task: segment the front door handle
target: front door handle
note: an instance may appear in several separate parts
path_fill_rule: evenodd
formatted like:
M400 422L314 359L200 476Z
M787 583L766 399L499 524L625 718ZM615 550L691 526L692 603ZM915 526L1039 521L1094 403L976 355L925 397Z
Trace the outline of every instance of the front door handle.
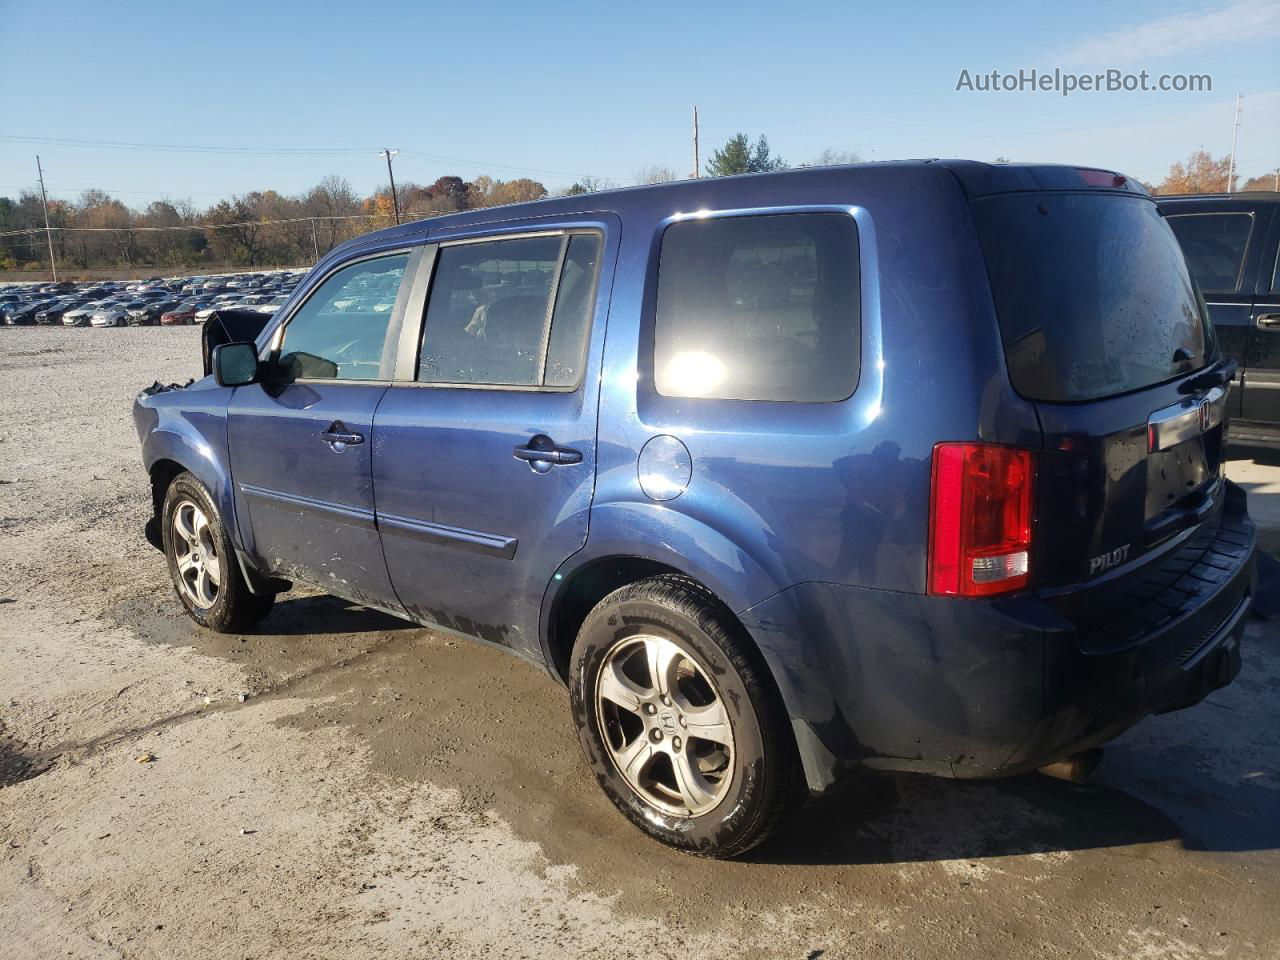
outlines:
M582 462L583 457L580 451L569 448L557 446L551 438L540 434L530 439L527 445L516 446L513 450L513 457L527 462L535 472L546 473L552 466L577 464Z
M324 431L320 435L323 440L329 444L336 451L340 451L349 446L362 444L365 438L362 434L350 431L341 421L335 421Z
M1256 322L1259 327L1264 327L1269 328L1280 327L1280 313L1265 313L1257 316Z

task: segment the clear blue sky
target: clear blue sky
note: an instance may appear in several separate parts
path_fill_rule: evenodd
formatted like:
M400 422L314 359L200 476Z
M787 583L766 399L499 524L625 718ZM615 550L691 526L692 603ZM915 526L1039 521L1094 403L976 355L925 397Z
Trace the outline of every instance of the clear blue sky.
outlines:
M1147 180L1160 180L1171 162L1202 146L1219 156L1230 149L1232 101L1237 90L1245 95L1237 158L1246 177L1280 167L1280 0L1101 3L737 3L373 2L105 2L0 0L0 194L14 195L35 183L34 154L41 153L51 194L65 199L99 186L137 208L158 197L189 198L200 205L252 188L299 192L329 173L345 176L364 194L386 178L378 148L398 147L397 177L426 183L444 174L536 177L554 190L585 174L627 182L646 164L691 169L690 110L699 106L704 154L738 130L765 134L789 163L807 162L825 148L860 151L866 160L936 156L1073 162L1113 167ZM959 73L1021 68L1211 73L1214 89L1207 93L976 93L955 91ZM20 141L15 137L225 148L219 151Z

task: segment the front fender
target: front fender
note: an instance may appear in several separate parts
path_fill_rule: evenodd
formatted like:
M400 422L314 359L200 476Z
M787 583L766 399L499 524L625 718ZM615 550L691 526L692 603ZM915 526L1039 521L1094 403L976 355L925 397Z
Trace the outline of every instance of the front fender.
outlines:
M160 461L172 461L191 473L208 489L236 546L242 545L229 463L226 411L231 389L216 387L212 389L189 388L140 398L135 402L134 417L141 441L143 462L149 474Z

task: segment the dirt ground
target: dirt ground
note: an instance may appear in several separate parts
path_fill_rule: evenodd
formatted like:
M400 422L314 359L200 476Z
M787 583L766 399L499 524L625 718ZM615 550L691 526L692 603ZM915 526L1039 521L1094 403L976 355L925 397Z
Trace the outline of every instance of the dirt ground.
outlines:
M1280 946L1280 622L1251 624L1241 679L1192 710L1149 719L1111 746L1092 783L1079 787L1035 775L981 784L881 775L811 809L747 862L710 863L665 850L626 824L592 783L569 727L565 693L518 659L317 595L288 595L254 635L224 638L198 629L178 612L161 557L140 536L150 501L129 410L133 394L152 379L181 380L198 372L198 329L0 329L0 957L25 958L584 957L902 957L1277 958ZM1229 470L1249 484L1256 514L1280 530L1280 466L1243 460Z

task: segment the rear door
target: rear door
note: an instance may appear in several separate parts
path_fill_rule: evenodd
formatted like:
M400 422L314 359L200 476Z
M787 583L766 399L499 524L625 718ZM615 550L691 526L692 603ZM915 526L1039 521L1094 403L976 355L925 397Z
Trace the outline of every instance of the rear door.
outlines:
M392 582L400 602L416 619L540 656L538 627L541 599L557 568L585 543L595 476L599 364L618 233L616 219L593 213L591 222L504 229L502 234L445 234L439 241L410 302L401 367L375 415L373 469L379 530Z
M1133 194L1085 190L997 195L972 202L988 267L1011 380L1016 391L1036 404L1044 440L1038 476L1036 582L1041 588L1078 583L1130 564L1213 513L1222 498L1221 474L1225 387L1214 368L1217 355L1211 330L1174 235L1149 198Z
M374 520L371 444L374 413L390 382L405 298L400 296L403 278L422 254L401 250L364 257L337 267L315 287L278 329L267 349L279 374L265 382L237 388L230 400L228 422L230 455L243 539L266 570L315 584L337 595L378 607L396 608Z
M1270 208L1272 222L1267 243L1261 249L1257 287L1250 327L1247 360L1249 371L1241 419L1258 424L1271 431L1280 429L1280 253L1280 204L1271 203Z
M1189 272L1203 294L1222 353L1239 364L1230 391L1228 413L1235 418L1242 416L1249 388L1248 358L1258 257L1267 232L1268 209L1235 200L1161 201L1161 207L1185 255Z

